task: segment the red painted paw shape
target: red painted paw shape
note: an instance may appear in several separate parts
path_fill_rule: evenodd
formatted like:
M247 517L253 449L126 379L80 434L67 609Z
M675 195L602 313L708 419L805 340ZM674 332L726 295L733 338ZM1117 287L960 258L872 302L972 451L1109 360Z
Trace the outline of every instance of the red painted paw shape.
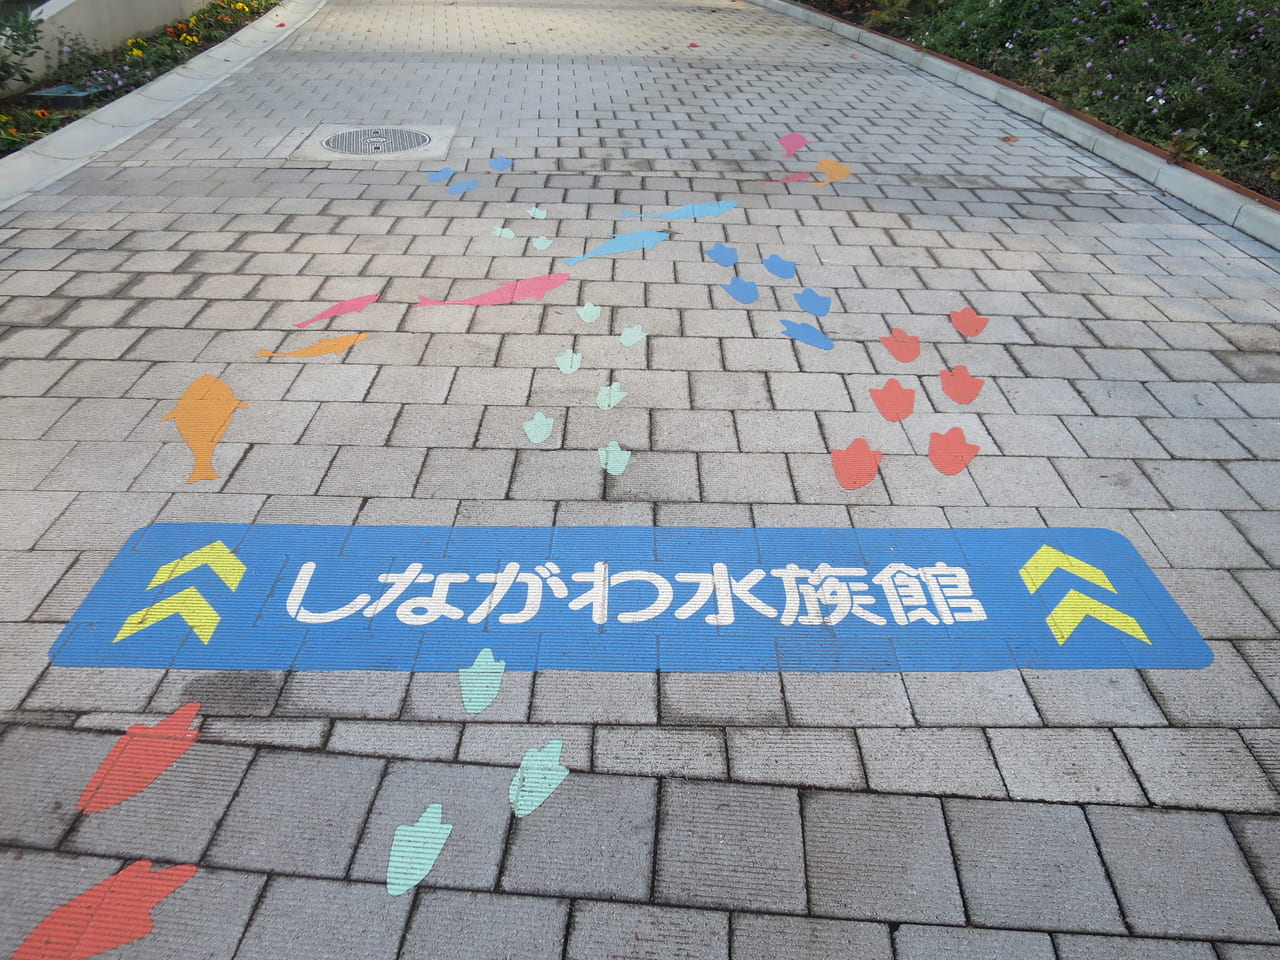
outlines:
M964 470L979 451L979 447L967 442L962 428L956 427L943 434L935 433L930 434L929 458L934 467L940 472L947 475L956 475Z
M940 372L939 377L944 393L955 402L966 405L973 402L977 397L985 384L985 380L973 377L964 365L960 365L951 370L944 370Z
M888 380L882 388L869 391L873 401L884 419L890 422L899 422L912 414L914 408L915 390L903 387L896 378Z
M954 329L964 337L975 337L983 331L989 322L989 318L979 316L971 306L967 306L959 311L952 311L949 315Z
M832 465L838 482L843 489L856 490L870 483L875 478L883 453L870 448L868 441L859 437L845 450L831 450Z
M892 357L901 362L909 362L914 360L920 355L920 342L919 337L910 335L899 328L894 328L889 336L879 338Z

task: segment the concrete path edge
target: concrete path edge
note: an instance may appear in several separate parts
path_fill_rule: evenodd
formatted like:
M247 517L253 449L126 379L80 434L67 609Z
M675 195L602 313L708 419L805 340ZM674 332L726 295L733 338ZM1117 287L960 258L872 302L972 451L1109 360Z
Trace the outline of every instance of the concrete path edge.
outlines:
M1037 123L1128 171L1199 210L1217 218L1253 238L1280 250L1280 212L1186 167L1168 163L1162 157L1071 114L1058 105L997 80L978 70L787 0L747 0L752 4L828 31L892 57L959 86Z
M17 152L0 159L0 211L89 162L198 97L291 35L323 7L328 0L283 0L278 5L230 37L168 73L60 129Z

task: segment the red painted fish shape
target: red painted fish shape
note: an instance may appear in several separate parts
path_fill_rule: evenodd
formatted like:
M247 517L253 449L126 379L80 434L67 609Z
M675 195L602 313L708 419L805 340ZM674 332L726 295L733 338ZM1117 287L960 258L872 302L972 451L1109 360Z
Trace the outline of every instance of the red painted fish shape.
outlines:
M154 925L150 910L192 878L197 871L197 866L185 864L176 865L153 872L151 860L141 860L130 864L114 875L56 908L29 934L13 955L12 960L84 960L142 938L151 932Z
M152 726L136 724L129 727L116 743L90 779L76 806L82 813L91 814L108 809L141 792L183 755L199 738L199 730L188 729L200 709L200 702L189 702Z
M547 293L565 283L570 278L568 273L557 273L548 275L506 282L493 290L470 298L454 301L443 301L421 297L417 305L495 305L508 304L523 300L534 299L541 300Z
M314 317L294 324L295 327L302 328L316 321L330 318L353 312L359 312L379 299L379 294L373 294L347 300L332 306Z

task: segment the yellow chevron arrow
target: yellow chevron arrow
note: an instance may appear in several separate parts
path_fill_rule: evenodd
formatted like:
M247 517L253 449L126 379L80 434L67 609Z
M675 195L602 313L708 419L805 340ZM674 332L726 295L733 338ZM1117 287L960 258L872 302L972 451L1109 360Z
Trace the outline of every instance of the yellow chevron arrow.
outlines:
M1103 571L1088 563L1047 545L1042 545L1019 572L1030 593L1035 593L1056 570L1062 569L1115 593L1116 589Z
M132 614L127 618L112 642L116 642L176 614L182 617L204 644L208 644L221 618L218 614L195 588L189 587L176 594Z
M245 564L237 558L222 541L215 541L160 567L148 585L148 589L172 580L204 565L208 565L232 591L236 590L246 570Z
M1086 617L1092 617L1147 643L1151 642L1135 618L1073 589L1068 593L1046 619L1047 623L1060 645L1064 644Z

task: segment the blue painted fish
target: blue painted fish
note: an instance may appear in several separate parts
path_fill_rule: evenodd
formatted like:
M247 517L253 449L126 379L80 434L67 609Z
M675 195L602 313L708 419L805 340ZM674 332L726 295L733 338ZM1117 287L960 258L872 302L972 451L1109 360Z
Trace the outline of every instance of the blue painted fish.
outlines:
M693 219L699 217L708 217L721 215L736 207L738 201L719 201L692 204L660 213L644 214L625 211L620 214L620 217L666 219Z
M566 259L566 263L571 265L591 257L607 256L639 249L652 249L659 243L670 238L669 232L661 230L645 230L614 235L613 238L586 252L582 256Z

